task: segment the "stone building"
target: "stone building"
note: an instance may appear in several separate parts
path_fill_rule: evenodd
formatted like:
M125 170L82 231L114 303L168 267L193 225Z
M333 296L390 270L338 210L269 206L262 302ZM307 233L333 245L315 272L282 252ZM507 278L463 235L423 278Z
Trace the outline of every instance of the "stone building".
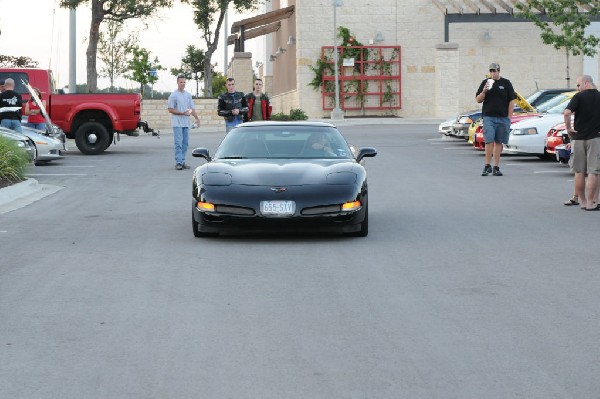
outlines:
M373 111L345 111L346 116L394 115L401 117L446 117L478 107L474 98L477 87L486 74L490 62L501 64L501 75L511 80L516 90L525 95L539 88L568 88L567 71L567 59L564 52L542 43L539 30L532 22L514 19L516 0L342 0L336 10L336 25L348 28L362 44L400 46L401 109ZM271 32L262 36L264 54L253 54L251 64L261 65L259 73L265 82L275 112L287 112L292 108L301 108L312 118L328 118L332 111L323 109L322 94L308 85L316 74L310 69L321 55L321 46L332 46L334 38L334 0L269 0L264 8L265 13L288 8L294 9L292 13L278 20L279 26ZM590 74L597 82L598 74L598 57L570 56L569 60L570 88L574 87L575 78L583 73ZM591 29L597 29L594 22Z

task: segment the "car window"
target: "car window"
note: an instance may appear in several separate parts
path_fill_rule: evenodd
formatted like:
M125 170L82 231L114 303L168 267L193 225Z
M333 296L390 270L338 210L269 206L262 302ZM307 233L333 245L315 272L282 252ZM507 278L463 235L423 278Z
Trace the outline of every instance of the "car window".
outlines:
M548 112L548 110L554 107L564 101L568 100L571 97L569 97L565 94L560 94L543 103L538 105L536 108L537 108L538 112Z
M29 95L28 90L22 82L23 80L27 82L29 81L28 74L23 72L0 72L0 79L4 80L8 78L12 78L15 83L15 91L20 94L25 94Z
M226 136L215 153L214 159L236 159L257 158L276 159L280 158L289 159L340 159L352 159L352 153L347 143L337 129L325 126L299 126L282 124L274 126L240 126L230 131Z
M568 99L551 108L546 111L549 114L562 114L566 108L569 103Z

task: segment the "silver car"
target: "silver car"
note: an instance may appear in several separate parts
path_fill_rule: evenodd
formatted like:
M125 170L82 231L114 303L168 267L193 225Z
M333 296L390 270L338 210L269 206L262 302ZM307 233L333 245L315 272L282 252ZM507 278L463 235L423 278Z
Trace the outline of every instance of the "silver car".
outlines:
M37 158L35 162L36 165L44 164L54 160L56 160L64 158L64 152L67 150L65 142L65 136L61 129L53 126L50 132L37 130L24 126L22 128L22 134L31 139L35 145L37 152Z
M2 127L0 127L0 136L4 137L11 140L15 142L19 148L23 148L25 152L29 158L30 162L36 162L36 148L32 140L26 136L13 130Z

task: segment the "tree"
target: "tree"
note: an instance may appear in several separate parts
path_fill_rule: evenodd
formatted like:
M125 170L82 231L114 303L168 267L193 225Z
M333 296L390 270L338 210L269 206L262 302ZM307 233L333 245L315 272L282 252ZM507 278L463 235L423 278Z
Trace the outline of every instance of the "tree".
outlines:
M199 28L206 44L207 49L204 56L203 69L205 97L212 97L212 69L211 58L217 48L220 32L226 11L231 3L237 12L253 11L262 0L181 0L184 2L192 5L194 9L194 21Z
M217 98L220 94L227 92L226 85L227 76L224 75L218 72L215 72L213 76L212 83L212 93L214 93L213 97Z
M33 60L29 57L25 56L16 56L0 55L0 67L10 68L11 67L17 67L34 68L38 67L38 62Z
M132 53L132 57L128 64L128 69L131 73L125 77L141 84L140 85L140 92L143 98L144 92L144 86L146 85L155 83L158 79L158 77L150 71L156 71L165 69L159 64L158 58L156 56L153 62L150 62L150 52L147 50L138 46L133 46L131 50Z
M181 59L181 68L172 68L171 73L175 76L184 75L188 80L193 78L196 82L196 96L199 97L199 81L204 77L204 51L190 44L186 49L186 55Z
M112 20L107 22L106 31L100 31L98 46L98 58L103 62L104 66L100 70L100 76L108 77L110 81L110 86L111 92L114 88L114 80L129 70L129 64L128 59L134 46L138 41L138 36L137 32L130 33L123 39L117 40L117 38L123 30L122 25Z
M542 30L541 38L544 43L553 45L556 50L564 49L566 56L566 73L567 87L570 88L569 55L576 56L582 54L589 56L593 56L597 54L600 39L593 35L585 36L585 29L591 24L590 17L600 14L600 7L596 0L583 0L576 2L572 0L525 0L525 4L517 2L515 7L520 11L514 16L527 18ZM578 5L587 10L587 12L579 12ZM544 14L539 14L540 10Z
M88 48L86 52L87 64L87 92L95 92L97 89L97 70L96 63L100 33L100 26L103 21L107 20L122 23L126 20L131 19L148 17L154 14L159 8L172 6L174 0L60 0L60 6L64 8L76 8L80 5L86 3L91 2L92 17L91 19Z

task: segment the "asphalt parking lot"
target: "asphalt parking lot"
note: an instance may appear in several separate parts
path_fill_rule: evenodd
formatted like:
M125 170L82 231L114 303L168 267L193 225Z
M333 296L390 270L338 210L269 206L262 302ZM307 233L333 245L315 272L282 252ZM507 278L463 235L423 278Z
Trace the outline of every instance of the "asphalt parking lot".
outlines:
M346 125L339 128L354 145L377 147L379 154L365 162L369 175L370 233L365 239L327 235L255 235L197 239L191 234L191 171L175 171L172 153L172 136L127 138L102 156L87 157L72 150L64 160L30 170L39 183L60 189L31 204L0 214L0 359L0 383L6 397L79 398L83 397L210 398L494 398L595 398L600 390L599 268L596 240L600 214L561 205L571 194L573 183L568 167L531 157L505 157L502 162L504 177L480 176L484 157L461 140L440 137L435 124ZM190 144L215 149L224 132L197 131ZM193 167L204 161L188 159Z

